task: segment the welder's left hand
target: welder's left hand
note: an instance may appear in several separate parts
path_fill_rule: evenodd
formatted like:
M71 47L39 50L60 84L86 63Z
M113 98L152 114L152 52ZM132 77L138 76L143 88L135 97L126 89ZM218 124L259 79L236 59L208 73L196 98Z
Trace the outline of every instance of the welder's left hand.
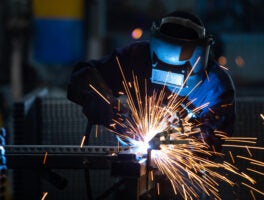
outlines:
M115 99L115 100L113 103L114 114L111 122L111 126L110 129L118 133L119 134L125 134L128 128L127 120L130 118L130 111L129 107L127 103L127 96L123 95Z
M114 107L113 103L109 100L110 103L108 103L97 94L96 95L93 91L89 91L89 95L87 95L88 100L86 101L88 102L83 105L83 112L91 124L97 124L107 126L110 124L112 119L114 115Z

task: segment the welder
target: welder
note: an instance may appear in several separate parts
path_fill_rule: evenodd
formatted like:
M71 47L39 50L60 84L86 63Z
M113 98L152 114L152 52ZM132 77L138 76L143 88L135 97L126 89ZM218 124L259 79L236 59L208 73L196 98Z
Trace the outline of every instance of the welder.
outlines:
M185 106L190 101L192 107L196 108L208 103L208 105L194 115L201 125L200 127L201 131L198 137L202 138L210 147L217 151L221 151L221 146L223 142L216 134L218 131L223 132L230 136L232 135L235 116L235 90L233 82L228 72L219 65L215 60L213 52L214 38L207 33L204 25L200 18L192 13L184 11L174 11L157 21L152 23L150 40L135 42L124 47L115 49L112 53L98 60L90 60L77 64L74 69L68 87L68 98L83 107L83 112L92 124L100 124L105 126L109 126L115 112L116 104L116 98L120 95L119 92L123 91L122 80L122 76L116 58L120 61L127 82L133 82L132 71L138 77L140 88L145 89L145 83L146 81L150 95L153 90L158 90L166 86L167 93L178 93L180 98L184 98ZM93 85L107 97L110 99L110 104L105 101L88 86Z

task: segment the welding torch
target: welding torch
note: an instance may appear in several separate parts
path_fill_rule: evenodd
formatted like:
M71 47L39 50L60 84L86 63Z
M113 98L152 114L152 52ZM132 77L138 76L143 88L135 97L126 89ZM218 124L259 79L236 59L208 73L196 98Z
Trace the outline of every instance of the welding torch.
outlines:
M182 102L181 105L182 109L186 112L185 116L181 116L179 112L175 112L174 116L173 117L168 119L168 129L158 133L149 141L149 145L151 150L158 150L162 149L160 147L161 144L169 145L170 144L174 145L179 144L188 144L189 142L189 140L183 139L171 140L170 138L171 134L177 133L180 134L184 134L184 132L185 132L183 123L188 122L190 122L192 118L193 119L197 118L196 114L184 104ZM161 139L162 137L162 141Z
M151 151L154 150L161 150L160 144L168 145L187 144L189 144L189 140L185 139L183 139L171 140L170 135L176 133L180 134L184 134L184 129L181 120L177 120L179 121L175 124L175 123L168 122L170 129L157 133L149 142L150 149L149 147L147 151L146 171L147 176L146 177L146 183L150 182L149 181L149 175L151 171L155 169L152 165L151 162ZM148 184L146 184L146 188L148 189ZM163 140L160 139L163 137Z

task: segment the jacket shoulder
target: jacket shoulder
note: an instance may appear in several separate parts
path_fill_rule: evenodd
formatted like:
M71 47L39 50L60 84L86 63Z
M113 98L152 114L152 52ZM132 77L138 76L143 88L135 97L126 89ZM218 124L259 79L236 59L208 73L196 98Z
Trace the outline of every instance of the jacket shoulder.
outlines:
M226 88L235 90L233 89L235 88L233 80L230 73L229 72L226 68L220 65L216 62L209 68L209 78L214 79L216 81L220 83L220 85L224 86Z

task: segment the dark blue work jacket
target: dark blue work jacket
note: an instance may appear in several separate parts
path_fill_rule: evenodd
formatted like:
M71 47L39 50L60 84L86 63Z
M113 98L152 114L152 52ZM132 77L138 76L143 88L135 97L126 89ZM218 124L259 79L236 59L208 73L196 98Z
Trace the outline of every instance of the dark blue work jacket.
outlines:
M90 61L77 64L73 70L68 89L68 98L78 104L82 106L90 102L85 101L85 90L88 90L88 82L91 68L95 68L99 71L107 85L112 91L114 96L117 96L119 91L124 91L122 83L122 77L117 62L116 57L118 57L126 78L126 81L133 81L132 72L137 76L140 84L140 88L144 88L145 82L146 81L150 91L161 88L161 86L154 84L152 84L150 80L152 68L148 41L138 42L125 46L127 47L115 49L112 54L105 57L99 60L90 60ZM209 145L213 145L217 150L221 149L221 145L223 142L219 137L215 135L218 131L225 132L230 136L232 135L233 131L235 116L235 91L232 79L230 77L227 71L221 67L214 61L208 61L207 72L208 76L204 79L203 83L198 86L187 98L188 102L193 100L193 106L198 107L206 103L210 103L197 116L199 121L203 124L201 129Z

